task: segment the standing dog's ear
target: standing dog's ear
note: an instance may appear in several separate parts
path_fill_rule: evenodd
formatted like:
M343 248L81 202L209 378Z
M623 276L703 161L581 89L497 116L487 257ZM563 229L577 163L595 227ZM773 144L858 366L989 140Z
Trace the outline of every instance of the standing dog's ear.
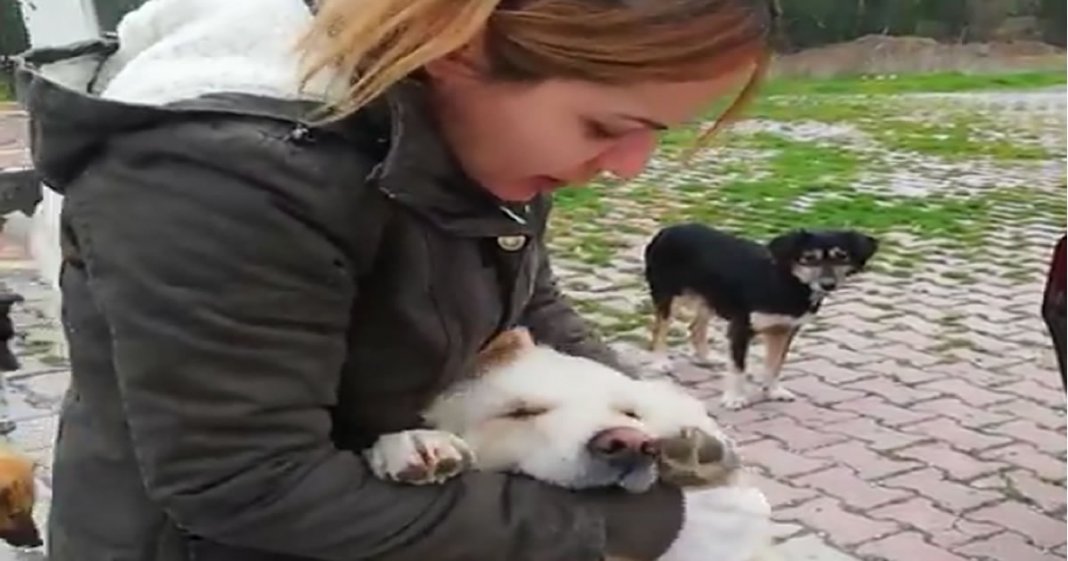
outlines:
M851 232L849 236L849 251L853 265L852 273L860 272L877 251L879 244L878 239L868 235L858 232Z
M767 243L767 247L773 258L779 266L789 267L796 261L799 256L804 243L812 235L807 231L803 229L799 229L777 236Z

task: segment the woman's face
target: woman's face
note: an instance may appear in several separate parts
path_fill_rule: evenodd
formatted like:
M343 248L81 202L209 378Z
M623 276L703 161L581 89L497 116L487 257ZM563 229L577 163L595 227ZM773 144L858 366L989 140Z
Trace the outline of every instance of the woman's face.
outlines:
M566 185L580 185L605 172L623 180L642 173L656 146L659 131L697 118L711 102L737 88L751 71L749 64L730 75L710 80L676 83L650 83L622 86L612 86L576 81L551 80L529 85L487 80L471 70L472 65L459 59L434 62L427 68L433 84L435 110L443 132L467 174L500 199L509 202L523 202Z

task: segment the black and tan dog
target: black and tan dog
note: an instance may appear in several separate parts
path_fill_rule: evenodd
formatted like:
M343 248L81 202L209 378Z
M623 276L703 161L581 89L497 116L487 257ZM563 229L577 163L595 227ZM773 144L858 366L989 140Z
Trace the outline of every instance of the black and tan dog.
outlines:
M846 278L860 271L877 250L878 240L854 230L792 231L776 237L765 246L700 224L682 224L665 228L654 237L645 250L645 274L655 309L652 345L654 353L666 354L666 338L674 305L683 302L694 305L697 314L690 327L690 338L697 361L708 361L708 324L713 314L727 321L731 368L721 402L726 408L737 409L747 405L745 365L749 347L754 337L760 334L765 344L765 371L762 385L765 398L776 400L792 400L794 395L779 382L780 372L791 343L799 329L819 308L825 296L839 287Z

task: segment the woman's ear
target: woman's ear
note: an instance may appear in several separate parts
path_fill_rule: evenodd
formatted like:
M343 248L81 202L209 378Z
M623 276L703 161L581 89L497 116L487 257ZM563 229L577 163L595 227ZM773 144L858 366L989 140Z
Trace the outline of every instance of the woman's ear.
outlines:
M463 47L430 62L425 65L424 70L431 78L437 81L453 81L457 79L471 79L484 75L487 66L484 48L484 36L481 32L470 42Z

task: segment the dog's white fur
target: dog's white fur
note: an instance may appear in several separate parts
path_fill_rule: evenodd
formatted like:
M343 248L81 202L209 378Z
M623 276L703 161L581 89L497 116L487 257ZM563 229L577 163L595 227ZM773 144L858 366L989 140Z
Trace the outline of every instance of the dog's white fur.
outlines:
M469 460L475 469L521 473L545 482L572 488L610 487L614 482L591 461L585 446L595 434L606 429L630 426L658 439L672 438L688 427L696 428L726 444L730 442L700 401L667 382L634 380L591 360L569 356L529 341L504 360L491 365L485 371L447 391L428 408L424 417L433 429L386 435L366 453L369 461L380 477L393 478L428 459ZM744 474L735 471L724 483L685 491L685 521L681 532L661 561L754 561L767 553L770 540L770 509L762 492L745 482ZM506 414L518 408L527 407L532 413L515 419ZM439 475L418 482L437 483L446 477Z

